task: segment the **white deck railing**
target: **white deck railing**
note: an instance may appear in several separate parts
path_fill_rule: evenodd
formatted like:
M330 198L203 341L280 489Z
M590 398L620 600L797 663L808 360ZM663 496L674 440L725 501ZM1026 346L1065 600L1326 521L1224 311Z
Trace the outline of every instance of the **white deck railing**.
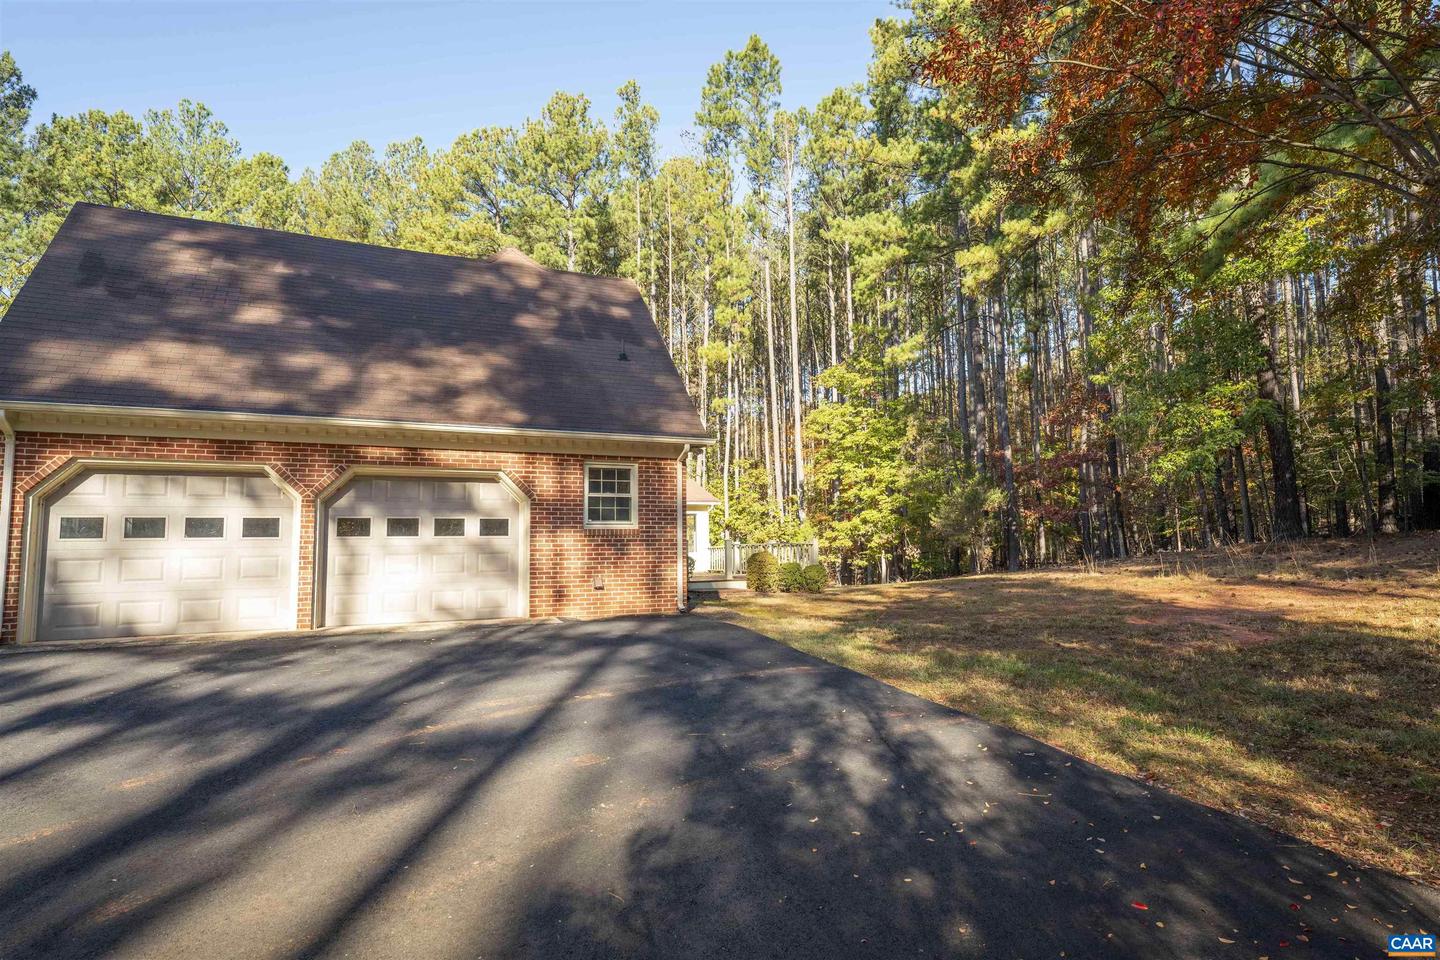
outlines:
M781 563L794 562L806 565L819 562L818 543L789 543L777 542L749 544L726 540L723 545L710 547L710 570L696 575L714 578L735 579L744 578L746 561L754 554L767 549Z

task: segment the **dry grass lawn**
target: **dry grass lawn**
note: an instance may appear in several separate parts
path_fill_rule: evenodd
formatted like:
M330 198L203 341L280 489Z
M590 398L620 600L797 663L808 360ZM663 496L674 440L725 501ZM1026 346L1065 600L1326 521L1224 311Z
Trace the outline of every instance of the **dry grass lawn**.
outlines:
M822 595L734 596L699 607L699 615L736 622L811 654L873 676L917 695L1013 728L1120 773L1157 783L1204 804L1245 815L1358 860L1440 885L1440 535L1426 534L1369 543L1357 540L1183 554L1106 566L1096 572L1064 569L868 587L834 588Z

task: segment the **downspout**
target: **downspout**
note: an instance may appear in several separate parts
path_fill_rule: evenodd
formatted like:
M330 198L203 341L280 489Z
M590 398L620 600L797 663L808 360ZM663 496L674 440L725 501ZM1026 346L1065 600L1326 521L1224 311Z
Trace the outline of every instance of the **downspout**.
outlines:
M686 527L685 506L685 484L686 477L685 468L691 446L685 444L677 461L677 610L683 613L688 607L688 591L687 587L688 573L687 554L685 541Z
M0 433L3 437L3 471L0 475L0 636L4 636L4 602L9 584L8 569L14 482L16 436L4 410L0 410Z

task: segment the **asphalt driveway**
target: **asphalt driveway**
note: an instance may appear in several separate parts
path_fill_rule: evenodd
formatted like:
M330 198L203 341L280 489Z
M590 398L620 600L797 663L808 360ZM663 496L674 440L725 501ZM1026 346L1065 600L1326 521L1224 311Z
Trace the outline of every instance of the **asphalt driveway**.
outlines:
M0 957L301 958L653 957L657 958L1042 957L1377 957L1387 934L1440 927L1437 891L1356 866L1295 840L1104 772L1017 734L933 705L732 626L689 618L642 618L586 624L538 623L237 641L0 652Z

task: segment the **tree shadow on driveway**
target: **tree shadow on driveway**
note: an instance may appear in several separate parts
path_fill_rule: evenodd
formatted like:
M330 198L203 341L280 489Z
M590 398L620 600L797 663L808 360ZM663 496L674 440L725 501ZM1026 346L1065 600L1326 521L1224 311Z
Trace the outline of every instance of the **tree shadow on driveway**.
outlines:
M918 699L733 626L685 618L636 618L584 624L508 624L314 638L13 651L0 658L0 957L536 957L1137 956L1373 956L1387 933L1436 928L1435 892L1105 772L1027 738Z

